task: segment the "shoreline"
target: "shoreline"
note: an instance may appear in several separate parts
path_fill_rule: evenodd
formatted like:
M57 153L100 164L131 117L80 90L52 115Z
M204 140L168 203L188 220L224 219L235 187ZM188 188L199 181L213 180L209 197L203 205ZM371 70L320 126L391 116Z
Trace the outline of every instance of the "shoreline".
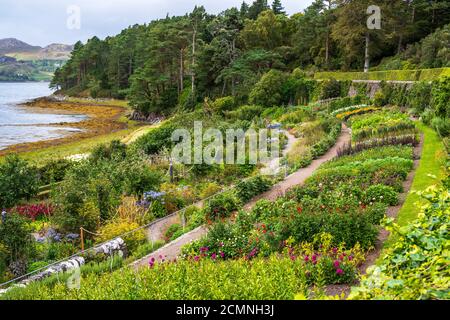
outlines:
M82 141L86 139L99 137L129 129L129 125L127 117L127 109L125 106L98 102L94 100L78 101L72 101L69 99L60 101L50 96L46 97L41 97L28 101L19 103L15 106L32 114L38 114L42 113L60 115L77 115L87 117L78 122L67 122L48 124L40 124L44 126L64 129L65 127L81 130L77 132L71 132L59 138L42 140L35 142L28 142L12 145L0 150L0 157L13 153L22 154L45 149Z

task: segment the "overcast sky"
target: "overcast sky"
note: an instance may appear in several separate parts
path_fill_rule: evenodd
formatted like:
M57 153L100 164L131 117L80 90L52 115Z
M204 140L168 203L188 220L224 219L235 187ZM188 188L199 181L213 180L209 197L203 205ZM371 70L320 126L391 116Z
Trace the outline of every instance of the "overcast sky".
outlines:
M144 23L155 19L164 18L168 12L170 16L177 15L182 15L187 12L191 12L195 5L204 5L207 11L211 13L218 13L232 6L240 7L242 0L1 0L0 21L0 39L13 37L34 45L46 46L51 43L59 43L72 44L79 40L85 41L95 35L101 38L119 33L123 29L136 23ZM314 0L281 0L288 14L300 12L308 6ZM73 19L69 20L75 28L67 28L68 18L73 17L67 10L74 5L81 9L81 27L77 29ZM254 0L245 0L248 4Z

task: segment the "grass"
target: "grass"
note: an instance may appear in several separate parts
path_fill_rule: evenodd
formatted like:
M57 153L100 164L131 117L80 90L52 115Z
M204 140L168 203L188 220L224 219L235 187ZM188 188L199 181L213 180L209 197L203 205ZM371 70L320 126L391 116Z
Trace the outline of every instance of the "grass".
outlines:
M74 97L67 97L65 101L72 103L77 103L84 104L88 103L89 104L99 105L106 106L116 106L131 109L131 106L129 106L129 102L127 100L109 99L98 99L100 100L93 99Z
M136 130L137 126L132 124L129 128L115 132L81 140L74 142L46 148L34 151L21 153L20 156L25 159L37 165L45 163L53 159L63 158L78 154L84 154L90 152L96 145L108 143L114 140L121 140L126 138Z
M441 181L445 174L444 167L444 162L446 155L444 146L438 134L432 129L420 123L418 125L419 130L423 132L424 136L424 142L421 160L419 166L416 171L411 190L406 199L398 215L397 224L402 227L407 225L418 217L421 204L424 204L424 200L419 197L415 191L423 191L429 187L438 183ZM395 242L397 238L395 235L391 235L384 245L384 249L388 248Z

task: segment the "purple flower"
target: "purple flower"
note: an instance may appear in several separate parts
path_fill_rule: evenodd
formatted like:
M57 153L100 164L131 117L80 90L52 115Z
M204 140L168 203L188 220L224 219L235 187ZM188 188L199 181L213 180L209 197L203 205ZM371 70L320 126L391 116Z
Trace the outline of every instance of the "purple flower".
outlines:
M225 253L224 252L220 252L220 255L222 259L225 258Z
M154 263L155 262L155 258L153 257L149 260Z
M348 258L349 261L352 261L353 259L352 255L351 257L350 255Z
M339 269L336 270L336 273L339 275L341 275L345 272L343 270L339 268Z
M333 248L332 250L334 254L336 254L338 250L337 248Z
M213 260L216 260L217 256L216 253L214 253L211 255L211 259Z
M305 262L309 262L309 256L305 256L304 259Z
M340 262L336 260L334 263L334 267L337 268L339 268L340 264Z
M199 256L195 256L194 259L194 261L198 262L200 259L200 257Z

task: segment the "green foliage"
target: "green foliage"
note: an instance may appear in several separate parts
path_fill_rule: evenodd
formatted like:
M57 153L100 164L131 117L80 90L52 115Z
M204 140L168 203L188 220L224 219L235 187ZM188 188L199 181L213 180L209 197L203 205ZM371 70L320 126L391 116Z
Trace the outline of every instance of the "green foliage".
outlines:
M170 148L172 145L172 134L175 129L170 123L168 124L164 124L154 129L145 135L141 137L137 140L135 144L137 148L147 154L157 154L165 148Z
M10 208L17 204L21 200L29 200L38 192L38 177L37 170L29 165L27 162L21 159L16 155L10 155L6 157L4 162L0 163L0 208Z
M31 231L27 222L26 219L16 214L9 214L4 222L0 223L0 244L2 251L2 255L4 259L0 263L10 267L12 273L16 276L23 275L14 270L13 264L22 264L26 266L30 258L32 258L35 253L35 248L34 239L32 238ZM26 272L26 268L22 271Z
M321 89L320 98L323 99L327 99L340 97L341 93L341 88L340 84L336 79L332 78L331 79L323 81L321 85Z
M222 113L226 111L230 111L235 108L236 103L234 98L232 97L222 97L224 98L219 98L215 100L212 104L213 109L218 112L222 112Z
M387 204L391 206L394 206L398 204L398 195L396 191L391 187L383 185L371 185L365 192L364 199L365 197L365 203L377 202L381 202Z
M360 286L353 288L349 299L391 299L398 300L437 299L444 300L449 298L448 291L450 280L447 260L449 247L448 238L448 230L450 222L449 207L450 195L446 187L431 187L420 194L427 200L427 204L423 207L417 220L402 228L389 220L385 222L388 229L399 235L398 240L386 252L380 264L372 267L368 271L368 275L364 276Z
M432 99L431 104L436 116L449 119L450 117L450 76L448 76L435 83L434 83L432 91Z
M224 192L208 200L203 210L206 216L209 220L221 219L229 217L231 213L238 209L238 202L232 192Z
M263 107L254 105L245 105L240 107L236 110L232 111L226 113L227 118L236 120L240 119L241 120L246 120L251 121L253 120L260 115L263 111Z
M265 177L259 175L242 181L237 184L235 189L237 197L244 205L246 203L254 197L265 192L269 190L272 185L272 181Z
M122 236L125 242L129 251L132 252L140 246L146 239L144 231L142 230L130 232L140 227L137 223L119 219L120 220L113 220L101 227L98 231L99 235L96 240L100 243L113 239L117 237ZM125 237L121 235L128 233Z
M256 84L250 93L249 99L249 103L269 107L284 105L285 103L284 98L285 100L284 92L285 94L285 85L288 77L285 73L276 70L272 70L262 76L261 80Z
M55 160L52 160L48 162L43 166L38 169L39 181L41 186L47 185L53 182L58 182L63 180L67 171L72 167L74 163L72 161L64 159L59 159Z
M318 80L325 79L336 79L341 81L348 80L367 80L390 81L431 81L436 80L445 75L449 72L447 68L428 69L412 70L400 70L378 71L373 71L365 73L363 72L321 72L315 73L314 78Z

